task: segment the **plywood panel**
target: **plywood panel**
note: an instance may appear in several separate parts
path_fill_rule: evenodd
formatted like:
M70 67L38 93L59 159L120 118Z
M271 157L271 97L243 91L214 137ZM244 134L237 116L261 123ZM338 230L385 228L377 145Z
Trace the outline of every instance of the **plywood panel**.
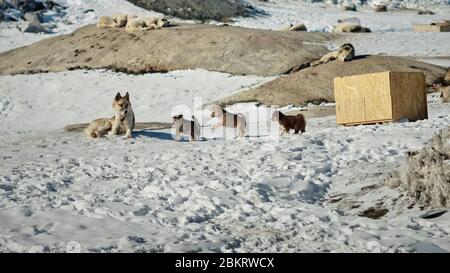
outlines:
M388 71L386 72L365 74L343 77L335 77L334 82L335 98L364 97L373 96L375 91L377 95L386 96L390 96L389 73Z
M371 96L365 98L365 121L370 121L385 120L392 119L392 103L391 96Z
M342 124L358 122L362 120L366 120L365 115L364 98L360 97L350 98L346 100L342 100L340 103L336 103L336 118L337 124Z
M393 119L398 120L404 118L414 121L424 119L428 117L427 111L426 94L426 85L424 73L408 72L404 72L402 73L391 73L390 79L393 108Z

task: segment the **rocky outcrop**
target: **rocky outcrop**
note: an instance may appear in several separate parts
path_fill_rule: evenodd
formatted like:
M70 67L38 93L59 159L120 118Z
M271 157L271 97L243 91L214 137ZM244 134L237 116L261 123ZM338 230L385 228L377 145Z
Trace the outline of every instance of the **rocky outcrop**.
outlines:
M258 102L268 105L273 105L284 106L292 104L301 105L311 102L317 103L334 101L333 84L333 78L340 76L345 76L386 71L422 71L425 75L428 86L441 81L446 69L437 66L417 61L404 57L382 56L358 56L353 61L345 62L335 61L313 67L308 67L284 77L278 78L254 89L243 91L223 99L219 103L225 105L240 102Z
M241 0L127 0L130 2L145 9L159 12L168 15L184 19L188 19L205 21L207 20L226 21L230 21L232 17L264 15L264 12L255 8L245 1Z
M288 32L253 29L237 27L191 24L129 34L126 30L117 28L99 29L95 26L89 26L83 27L70 34L46 39L31 45L0 54L0 74L8 74L54 72L78 69L109 69L129 73L139 73L160 72L183 69L202 69L244 75L272 76L281 74L299 64L308 62L318 59L329 51L322 44L328 41L332 35L323 33Z

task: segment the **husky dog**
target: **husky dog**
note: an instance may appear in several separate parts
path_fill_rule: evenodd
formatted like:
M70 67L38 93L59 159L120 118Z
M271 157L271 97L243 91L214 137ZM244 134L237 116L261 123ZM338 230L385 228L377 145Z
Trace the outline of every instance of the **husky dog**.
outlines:
M100 16L97 22L97 28L114 28L118 26L116 21L115 21L113 17L107 16Z
M296 115L298 116L288 116L277 110L272 113L272 121L277 121L279 122L282 134L287 133L289 134L291 129L293 129L295 134L298 134L299 132L303 133L305 132L306 122L305 117L301 114Z
M125 27L129 19L135 18L131 15L123 14L116 14L118 15L114 15L113 18L116 23L116 26L120 28Z
M199 139L200 133L200 125L197 119L193 116L192 115L192 120L188 120L184 118L182 114L174 116L173 117L172 128L175 129L176 139L177 141L181 140L181 136L184 135L189 136L191 142Z
M338 24L333 28L332 32L335 33L352 32L350 33L361 32L370 32L372 31L368 28L361 26L358 24L347 22L343 22L340 20L338 20Z
M143 19L141 18L132 18L128 20L125 29L129 32L135 32L139 31L146 30L148 29Z
M450 68L449 68L445 76L444 77L444 82L446 85L450 85Z
M450 103L450 86L446 86L448 87L443 88L441 92L440 99L441 103Z
M292 23L287 26L283 28L282 27L282 31L290 31L294 32L299 31L307 31L307 29L305 25L306 24L299 24L293 25Z
M128 92L122 97L119 91L114 99L112 106L115 112L115 116L111 118L102 118L92 121L84 131L88 138L102 138L107 132L109 136L110 135L125 134L126 137L131 138L132 136L132 131L135 125L135 118L133 110L132 110Z
M331 52L323 56L320 60L312 62L309 66L316 66L321 64L325 64L331 61L338 60L344 62L354 59L355 55L355 50L352 44L346 43L341 46L338 50Z
M239 137L243 137L245 133L246 123L245 117L244 115L239 113L237 114L230 113L218 105L213 105L212 110L211 117L216 117L220 120L219 121L218 123L213 125L211 129L215 129L221 127L221 126L233 128L237 128Z
M161 17L148 17L143 19L145 23L147 29L160 29L164 27L166 27L170 25L170 23L167 17L163 16L165 17L159 18Z

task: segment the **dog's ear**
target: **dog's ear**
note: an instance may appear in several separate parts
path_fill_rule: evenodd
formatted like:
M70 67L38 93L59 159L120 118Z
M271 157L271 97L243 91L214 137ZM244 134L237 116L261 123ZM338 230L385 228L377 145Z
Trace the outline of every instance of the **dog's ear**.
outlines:
M128 91L124 97L125 98L129 101L129 94Z
M120 92L118 92L115 97L115 100L118 101L123 97L121 95Z

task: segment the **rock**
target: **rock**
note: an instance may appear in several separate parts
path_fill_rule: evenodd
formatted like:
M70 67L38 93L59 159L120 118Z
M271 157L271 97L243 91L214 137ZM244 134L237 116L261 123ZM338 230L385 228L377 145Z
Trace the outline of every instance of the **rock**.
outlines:
M43 23L43 16L41 12L40 11L38 12L30 12L25 14L24 17L25 20L31 23Z
M135 131L146 130L157 130L168 129L172 128L172 124L170 123L158 122L137 122L134 129ZM81 123L83 124L74 124L65 126L64 129L65 132L83 132L83 130L90 124L86 123Z
M152 10L168 15L178 17L184 19L189 19L205 21L205 20L228 21L233 17L238 17L242 16L245 17L265 14L264 12L253 7L244 1L240 0L127 0L130 2L138 6L148 10Z
M356 5L352 4L345 6L342 7L342 10L347 11L355 11L356 13L357 9Z
M421 215L419 217L423 219L432 219L437 218L448 212L446 209L434 209L429 211L428 211Z
M10 3L19 9L23 13L33 12L43 10L47 9L46 8L45 3L40 1L34 0L10 0Z
M21 27L21 31L27 33L42 33L47 34L50 32L40 24L36 22L25 22Z
M258 102L267 105L287 106L292 104L297 105L304 105L310 102L334 102L333 83L333 78L340 76L345 76L386 71L390 70L395 71L421 71L425 73L426 79L428 86L440 81L445 70L441 67L421 62L404 57L382 56L357 56L354 60L347 62L332 62L312 67L307 66L299 71L276 79L253 89L244 91L234 94L219 101L218 103L224 105L229 105L240 102Z
M378 219L382 217L389 212L389 210L385 208L373 207L371 207L359 213L358 216L365 217L373 219Z
M434 15L435 13L429 10L419 10L418 13L420 15Z
M71 34L48 38L28 46L0 53L0 74L35 73L47 71L52 72L80 69L110 69L114 71L137 74L141 73L162 72L184 69L201 69L224 72L232 74L269 76L280 75L300 63L306 63L319 58L330 51L323 45L333 36L329 33L286 32L245 28L241 27L193 24L168 27L157 31L144 31L132 34L123 29L97 29L95 25L82 27ZM84 61L91 57L89 62Z
M8 2L4 0L0 0L0 11L3 10L15 8L15 7Z
M450 168L449 164L450 156L450 127L439 131L422 150L411 152L408 155L408 159L399 168L388 174L385 180L385 184L393 188L397 188L403 192L407 192L422 207L430 207L435 208L450 207Z
M387 10L387 6L385 5L377 5L372 9L376 12L386 12Z

